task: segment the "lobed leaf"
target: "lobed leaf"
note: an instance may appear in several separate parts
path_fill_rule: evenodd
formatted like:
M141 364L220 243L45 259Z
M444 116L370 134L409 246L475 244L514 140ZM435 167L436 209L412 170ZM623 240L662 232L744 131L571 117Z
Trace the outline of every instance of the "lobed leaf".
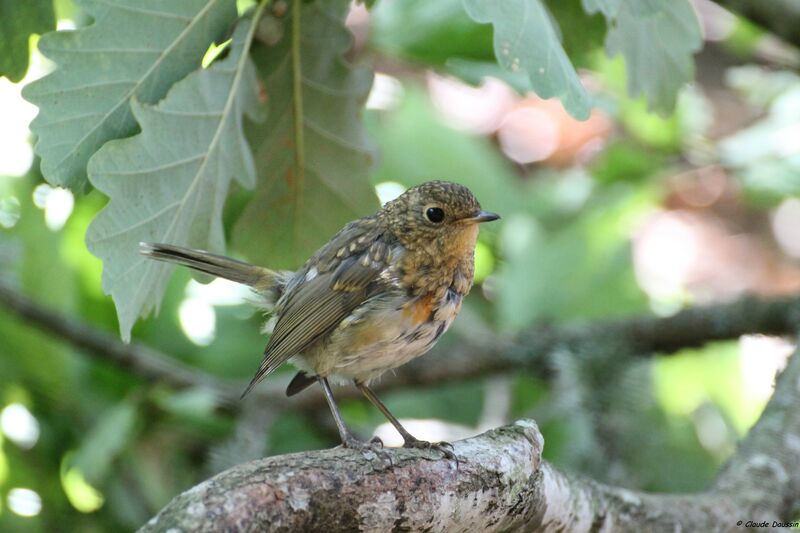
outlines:
M4 76L13 82L18 82L23 78L28 68L29 58L29 36L34 33L41 34L55 29L55 19L52 0L0 0L0 47L0 76Z
M584 67L591 68L595 62L594 56L597 50L602 49L604 37L606 32L606 21L601 15L588 15L583 7L577 2L572 1L566 2L559 0L543 0L544 4L559 26L568 29L561 33L560 39L565 52L576 69Z
M664 113L672 112L675 107L678 92L685 84L693 79L694 67L692 55L702 47L702 37L698 21L689 0L583 0L585 9L590 13L601 11L608 20L608 29L605 42L608 55L612 57L622 52L626 62L628 77L628 91L632 96L645 95L649 108Z
M132 111L143 132L133 137L109 142L89 162L90 183L111 198L107 207L97 215L87 231L87 246L92 253L103 260L103 290L112 295L117 308L122 336L128 341L131 328L137 317L158 306L172 267L139 256L138 245L141 241L165 242L219 251L224 249L222 210L232 177L248 188L255 185L255 168L243 129L244 114L256 119L259 109L255 71L245 51L253 35L250 21L243 21L236 28L227 58L191 74L175 85L158 105L150 106L132 100Z
M462 0L469 17L480 23L491 23L494 27L494 46L496 58L502 67L512 72L526 72L534 91L542 98L558 97L567 111L577 119L588 119L591 105L590 98L580 81L559 39L558 31L550 14L540 0Z
M106 141L135 134L137 126L129 104L133 97L144 103L155 103L163 97L172 84L200 66L201 59L210 43L223 38L237 17L235 1L227 0L83 0L79 2L96 21L92 26L75 31L60 31L46 34L39 41L39 50L57 64L56 71L27 86L23 92L25 98L39 107L40 113L31 124L31 129L38 137L35 149L41 160L41 172L50 183L80 191L88 188L86 169L88 160Z
M251 259L273 268L297 268L321 245L348 221L363 216L379 206L368 176L374 150L367 138L360 119L361 109L371 86L372 74L367 68L353 68L344 62L342 55L351 46L351 37L342 23L350 2L341 0L303 4L301 0L295 0L283 19L264 19L261 24L272 24L275 36L270 45L254 46L253 57L265 85L270 113L266 123L248 131L259 172L259 182L256 194L234 229L234 245Z

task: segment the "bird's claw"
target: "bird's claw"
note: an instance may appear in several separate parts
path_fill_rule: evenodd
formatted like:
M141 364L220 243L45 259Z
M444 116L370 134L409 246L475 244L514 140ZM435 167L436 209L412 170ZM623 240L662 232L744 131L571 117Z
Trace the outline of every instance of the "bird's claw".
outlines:
M459 460L457 456L454 452L454 448L451 443L444 441L434 443L416 439L409 439L404 442L403 447L408 448L435 450L441 452L446 459L453 460L456 462L456 467L459 463Z
M390 454L384 450L384 445L382 440L376 436L368 441L362 441L352 436L348 436L343 442L341 446L345 448L355 450L361 452L364 457L371 460L370 454L374 455L393 466L394 463Z

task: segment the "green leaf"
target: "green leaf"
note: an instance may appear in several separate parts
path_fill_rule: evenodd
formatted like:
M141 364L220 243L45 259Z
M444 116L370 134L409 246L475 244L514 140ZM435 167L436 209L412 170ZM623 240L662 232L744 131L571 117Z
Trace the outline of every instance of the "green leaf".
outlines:
M103 414L85 437L75 456L73 465L82 473L90 484L97 485L105 478L111 465L116 458L130 443L137 424L137 407L133 402L125 400Z
M245 51L253 36L252 26L248 20L240 23L235 31L228 56L209 68L196 71L174 85L162 102L155 106L147 106L132 100L133 113L143 132L131 138L109 142L90 161L89 172L92 185L110 197L110 203L93 221L87 233L87 245L92 253L104 261L103 290L113 296L117 308L122 336L128 341L131 328L137 317L158 306L172 268L144 258L138 254L138 243L142 241L166 242L217 251L224 250L222 209L232 177L248 188L255 184L255 168L243 130L243 115L257 117L259 109L255 71Z
M39 41L39 50L58 65L55 71L25 88L23 96L41 109L30 128L38 137L36 152L41 158L42 173L50 183L82 192L88 188L86 169L88 160L105 142L135 134L137 126L129 104L133 97L144 103L157 103L175 82L197 68L209 44L224 37L236 18L236 5L230 0L183 0L164 2L160 0L82 0L82 4L95 21L93 25L77 31L62 31L45 34Z
M594 179L601 183L608 184L618 181L625 181L633 183L641 183L645 182L661 169L664 164L664 155L645 150L629 139L622 139L611 142L597 158L591 163L591 172Z
M350 47L351 37L342 24L349 4L346 0L336 0L306 4L296 0L285 18L276 21L285 26L274 46L254 46L253 57L268 93L269 113L267 123L249 131L259 173L259 183L256 195L235 227L233 244L252 260L276 268L297 268L338 229L349 221L367 214L378 207L376 196L369 182L368 173L373 156L373 149L365 134L360 116L362 107L371 86L372 74L368 69L350 67L342 60L342 54Z
M702 47L702 38L698 21L688 0L583 0L585 9L590 13L600 11L606 16L609 29L606 36L606 47L609 57L622 53L625 58L628 76L628 91L631 96L645 95L650 109L665 113L673 111L679 90L694 77L693 54Z
M426 65L441 65L450 59L456 57L468 60L494 61L491 27L477 23L464 12L461 0L404 0L379 2L371 14L373 24L371 43L384 54L422 63Z
M620 7L625 0L582 0L582 2L584 9L587 13L595 13L599 11L607 18L614 18L620 9Z
M494 27L494 45L496 58L502 67L513 72L523 71L527 73L534 91L542 98L558 97L567 111L577 119L586 119L589 115L591 102L559 40L558 31L550 14L540 0L463 0L464 6L469 16L480 23L491 23Z
M591 65L594 52L602 48L604 36L606 32L606 23L601 15L588 16L584 9L577 2L558 0L544 0L545 6L554 17L559 26L566 29L561 35L562 45L567 55L576 68L585 67Z
M52 0L0 0L0 33L3 37L0 41L0 76L4 76L13 82L18 82L23 78L27 70L29 61L29 50L28 43L31 33L41 34L55 29L55 21Z
M531 91L530 81L526 73L522 72L511 72L503 69L494 61L477 61L458 58L454 58L448 60L445 64L445 71L450 74L459 78L469 84L476 86L480 86L485 77L492 77L503 81L518 92L524 94Z

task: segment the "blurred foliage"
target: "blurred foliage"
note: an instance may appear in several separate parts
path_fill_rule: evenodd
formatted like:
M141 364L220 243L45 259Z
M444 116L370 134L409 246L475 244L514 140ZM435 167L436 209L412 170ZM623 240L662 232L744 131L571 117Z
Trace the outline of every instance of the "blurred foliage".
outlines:
M754 104L767 106L766 116L749 126L726 138L720 145L720 157L725 164L735 169L747 193L752 200L777 205L786 197L800 196L800 154L797 150L800 128L800 76L789 72L772 73L756 67L743 67L729 71L729 82Z
M28 42L31 34L42 34L55 29L55 19L52 0L32 0L24 2L17 2L13 0L1 0L0 6L0 35L5 36L0 42L0 76L4 76L14 82L20 82L28 68L29 54Z
M504 220L482 229L477 255L478 281L438 355L480 338L514 334L532 326L664 311L664 302L646 290L635 254L642 227L660 212L692 213L742 233L758 227L759 255L779 248L769 230L775 207L800 195L800 79L795 72L755 65L758 34L741 20L715 53L736 50L738 67L720 68L712 55L696 66L712 72L686 89L700 37L688 3L650 0L631 10L628 0L532 1L536 25L529 26L493 1L369 1L369 35L358 33L354 51L345 27L347 1L303 1L300 22L295 24L292 2L271 4L255 35L249 61L237 62L237 46L225 45L208 69L196 69L211 42L225 43L233 21L233 2L183 2L197 11L217 5L219 17L179 41L162 25L116 24L118 0L92 29L43 37L44 52L55 61L55 73L31 86L25 94L44 108L36 125L39 158L25 176L0 175L0 279L44 306L112 335L118 332L117 309L100 284L102 272L131 266L130 249L138 240L163 236L157 213L187 169L178 163L213 134L224 130L225 157L211 158L208 172L189 170L183 192L198 186L198 212L182 221L188 231L216 239L209 246L274 266L293 268L345 221L376 209L375 191L398 190L431 179L450 179L470 187L486 209L501 212ZM0 306L0 531L100 531L136 529L176 494L223 468L251 457L334 446L338 439L327 412L273 411L268 405L221 407L210 388L177 389L144 379L28 325ZM434 387L393 390L382 397L399 418L435 419L473 433L506 419L536 417L546 437L545 456L559 467L629 487L658 491L702 490L762 409L764 398L747 390L744 359L737 342L717 343L668 357L634 360L620 346L609 341L582 352L554 346L548 381L515 371L499 385L480 379ZM246 303L221 300L215 285L199 285L182 269L164 280L159 313L134 324L131 338L218 378L249 379L263 351L262 313ZM148 62L140 57L136 90L87 89L133 67L99 51L90 54L60 48L116 45L135 55L133 43L187 49L149 85ZM431 98L430 71L462 79L475 92L488 75L511 86L501 119L480 131L457 127L451 112L479 115L496 95L483 92L471 101L455 90L444 99ZM503 130L512 112L550 113L534 133L553 128L555 140L536 136L533 145L555 142L563 155L523 164L508 156ZM265 122L243 122L242 110L223 109L236 126L225 130L208 115L234 76L248 77L252 67L261 84L243 88L266 115ZM130 255L90 255L85 241L89 226L111 218L131 229L156 221L154 233L110 241ZM723 172L728 186L720 200L690 203L680 194L687 178L708 167ZM385 420L365 401L347 400L341 403L347 422L365 437ZM66 76L77 90L61 102L77 123L45 126L50 90L64 89L59 76ZM400 87L362 114L372 75L367 60ZM56 13L84 27L100 3L57 1ZM42 510L25 518L9 505L9 493L18 488L35 490ZM21 22L9 29L17 78L33 28ZM92 150L68 149L71 164L56 168L45 146L75 147L93 126ZM105 197L112 172L127 173L126 197L116 209ZM550 106L530 93L574 95L563 104L576 116L595 108L588 122L576 122L559 105ZM34 417L39 436L29 445L14 432L32 426L10 416L22 407ZM520 63L503 60L502 46L512 31L522 31L520 42L544 47L513 46ZM537 67L548 56L564 77L537 79ZM671 295L670 305L699 300L711 287ZM570 134L598 121L606 125L573 146ZM165 127L168 112L192 114L191 125ZM192 333L202 310L211 311L205 339ZM110 123L95 120L112 107L121 111ZM87 193L74 196L53 187L59 183ZM246 179L251 149L257 180ZM156 169L152 175L135 170L149 161ZM668 260L675 242L659 242ZM0 92L14 110L25 104ZM57 208L72 205L60 223ZM240 15L254 2L238 2ZM797 265L782 254L779 265ZM660 15L669 23L653 28ZM717 108L726 97L735 104Z
M491 30L488 26L475 24L463 9L460 0L445 0L434 2L423 0L411 0L407 2L378 2L372 12L374 29L374 46L384 54L409 60L425 65L441 65L455 57L466 59L489 61L493 59Z

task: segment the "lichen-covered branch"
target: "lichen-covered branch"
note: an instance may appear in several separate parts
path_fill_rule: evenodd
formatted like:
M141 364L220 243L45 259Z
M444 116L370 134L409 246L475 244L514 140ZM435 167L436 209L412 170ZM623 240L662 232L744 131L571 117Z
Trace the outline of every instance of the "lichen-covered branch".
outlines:
M386 449L393 462L344 448L273 457L238 465L181 494L141 528L140 532L293 531L347 532L352 531L519 531L720 531L731 530L739 509L733 500L713 493L687 496L655 495L611 487L578 477L567 476L540 459L543 440L532 420L515 423L454 444L461 463L440 459L435 452Z
M800 353L795 354L777 380L776 390L763 415L707 492L690 495L648 494L610 486L575 476L567 476L540 458L544 442L534 421L521 421L454 444L461 464L439 458L438 453L387 448L384 456L341 449L302 453L268 458L238 465L178 496L140 530L144 532L171 531L420 531L632 531L736 531L748 528L748 521L787 524L800 509L800 377Z
M140 530L146 532L176 529L197 532L240 531L386 531L401 527L407 530L448 530L515 529L534 520L542 511L533 504L539 499L542 438L535 423L524 421L453 444L461 462L443 460L439 452L399 449L389 449L377 454L341 448L267 458L236 466L181 494Z

